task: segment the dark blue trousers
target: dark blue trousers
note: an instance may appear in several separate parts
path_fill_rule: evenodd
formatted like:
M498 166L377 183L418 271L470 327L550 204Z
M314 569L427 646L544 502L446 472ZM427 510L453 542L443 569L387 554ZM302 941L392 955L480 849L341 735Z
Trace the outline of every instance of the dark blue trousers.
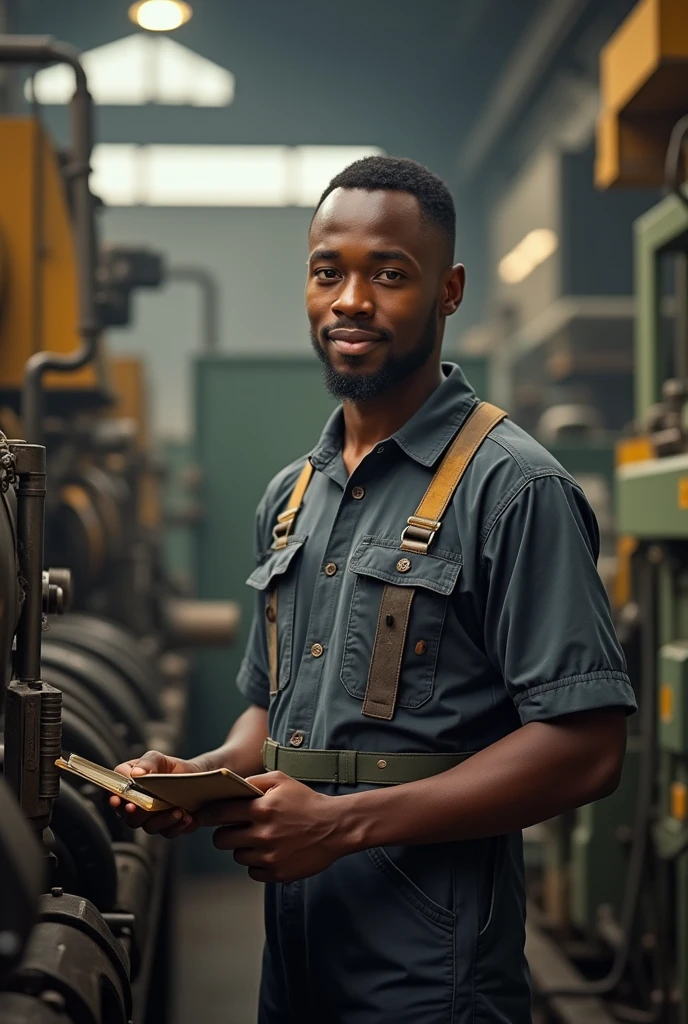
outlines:
M266 937L258 1024L531 1024L530 987L524 952L524 901L521 835L457 844L372 849L343 858L321 873L300 882L267 886L265 907Z

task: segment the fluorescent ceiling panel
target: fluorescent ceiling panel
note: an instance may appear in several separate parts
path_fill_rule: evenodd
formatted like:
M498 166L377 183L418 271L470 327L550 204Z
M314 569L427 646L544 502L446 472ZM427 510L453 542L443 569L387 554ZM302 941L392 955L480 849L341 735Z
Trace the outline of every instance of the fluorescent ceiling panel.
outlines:
M294 148L292 157L295 163L291 179L294 192L291 200L294 205L309 207L316 205L322 193L332 178L351 163L368 156L379 155L383 152L378 147L324 146L300 146Z
M92 159L91 189L108 205L197 206L211 207L242 206L257 207L314 206L331 178L353 160L382 151L371 147L322 147L323 153L318 152L321 147L191 145L152 145L102 144L95 147Z
M105 105L140 105L148 102L169 105L188 105L204 107L220 107L229 105L234 100L235 78L230 72L169 38L138 33L83 53L82 58L94 102ZM74 75L71 69L63 65L57 65L38 71L34 79L37 99L44 105L61 105L69 102L74 91ZM28 81L24 91L28 100L31 95Z
M145 147L146 175L149 204L161 206L282 206L288 203L286 184L286 146L164 146L152 145Z
M102 144L95 147L91 159L92 171L90 179L91 190L109 205L118 206L135 205L142 202L139 160L140 147L133 145L116 144L112 145Z

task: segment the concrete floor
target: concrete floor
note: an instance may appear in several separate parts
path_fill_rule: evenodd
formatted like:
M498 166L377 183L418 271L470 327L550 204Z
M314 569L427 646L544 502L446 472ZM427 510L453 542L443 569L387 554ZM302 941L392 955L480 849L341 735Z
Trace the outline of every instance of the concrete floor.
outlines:
M236 872L225 876L189 877L180 879L177 913L177 962L172 1024L189 1024L196 1021L206 1024L256 1024L257 1001L263 940L263 923L262 912L263 886Z

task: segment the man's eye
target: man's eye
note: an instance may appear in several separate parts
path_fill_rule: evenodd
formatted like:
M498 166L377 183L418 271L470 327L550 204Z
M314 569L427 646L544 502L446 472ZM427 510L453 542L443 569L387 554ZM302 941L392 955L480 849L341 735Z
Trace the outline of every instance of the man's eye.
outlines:
M404 276L401 272L392 269L388 269L381 272L378 276L384 280L394 282L402 280Z
M335 280L338 275L338 271L333 268L319 268L314 271L314 276L320 280Z

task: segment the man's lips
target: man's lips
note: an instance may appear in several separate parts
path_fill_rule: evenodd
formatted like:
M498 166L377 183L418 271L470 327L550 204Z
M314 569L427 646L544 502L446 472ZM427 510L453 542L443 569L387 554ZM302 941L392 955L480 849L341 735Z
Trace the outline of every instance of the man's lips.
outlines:
M327 337L333 344L335 349L343 354L352 355L361 355L370 351L382 340L378 334L358 329L337 328L328 332Z

